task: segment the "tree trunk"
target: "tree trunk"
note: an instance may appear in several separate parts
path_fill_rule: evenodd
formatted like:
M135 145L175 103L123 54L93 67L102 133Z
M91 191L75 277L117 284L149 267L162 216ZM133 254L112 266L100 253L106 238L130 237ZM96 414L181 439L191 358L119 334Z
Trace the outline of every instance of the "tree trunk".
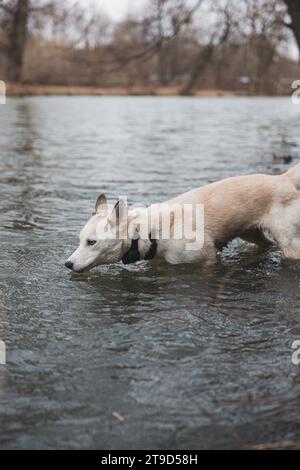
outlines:
M157 8L158 33L157 50L157 74L160 85L165 85L165 68L164 47L164 36L163 25L164 9L163 11L165 0L158 0L156 8Z
M29 14L30 0L17 0L17 2L11 17L11 25L9 37L9 43L8 56L9 60L8 75L8 80L15 82L20 82L22 79L22 69L27 38L28 34L28 22Z
M300 1L298 0L285 0L285 2L288 8L288 12L291 18L291 24L290 26L293 32L298 45L299 51L300 53Z
M196 59L196 63L189 79L187 83L182 90L180 95L190 95L194 86L200 77L205 71L210 61L214 51L214 45L210 44L201 49Z
M213 56L215 52L220 46L226 42L230 32L230 23L228 20L228 16L225 19L225 28L217 44L214 44L213 37L211 39L209 43L203 48L201 48L198 54L194 68L188 81L181 92L182 95L190 95L197 81L200 77L205 71Z

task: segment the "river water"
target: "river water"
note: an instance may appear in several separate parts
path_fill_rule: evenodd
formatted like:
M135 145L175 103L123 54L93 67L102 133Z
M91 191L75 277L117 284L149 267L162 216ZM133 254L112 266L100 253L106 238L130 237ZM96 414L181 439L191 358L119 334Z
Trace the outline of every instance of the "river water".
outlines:
M6 343L7 365L0 367L0 448L80 448L123 449L246 448L252 445L300 440L300 366L292 364L293 342L300 339L300 317L299 300L300 262L284 260L275 249L264 252L235 240L223 253L220 261L212 268L142 264L137 268L114 265L78 275L69 273L63 263L77 245L79 231L90 215L98 193L105 192L112 203L121 195L127 195L130 204L162 201L197 186L229 176L263 171L273 173L289 168L273 156L291 155L295 162L300 161L300 109L287 98L40 97L36 98L11 98L0 110L0 339Z

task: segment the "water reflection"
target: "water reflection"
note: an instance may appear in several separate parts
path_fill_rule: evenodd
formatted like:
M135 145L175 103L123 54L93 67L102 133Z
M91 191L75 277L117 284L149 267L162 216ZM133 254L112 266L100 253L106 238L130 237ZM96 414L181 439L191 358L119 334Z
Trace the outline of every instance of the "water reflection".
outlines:
M243 447L244 443L273 442L299 438L298 411L300 399L299 370L291 364L291 343L299 337L299 262L284 261L277 251L264 252L238 241L229 245L216 265L209 267L141 264L137 267L109 266L81 275L67 274L62 263L76 245L79 230L90 214L99 192L105 191L112 200L122 194L128 194L130 203L161 201L195 186L234 174L258 171L282 171L286 166L283 160L273 162L273 154L291 153L295 162L300 151L299 111L284 99L258 99L98 98L33 98L9 100L7 107L1 107L0 162L1 271L0 328L9 344L8 367L0 372L0 447L21 448L174 448ZM215 416L241 437L239 442L219 427ZM119 424L112 412L122 413L126 420Z

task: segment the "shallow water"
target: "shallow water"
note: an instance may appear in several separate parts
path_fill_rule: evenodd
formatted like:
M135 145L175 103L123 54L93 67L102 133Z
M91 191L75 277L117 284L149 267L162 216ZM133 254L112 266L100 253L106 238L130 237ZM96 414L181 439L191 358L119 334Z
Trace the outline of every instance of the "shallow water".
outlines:
M292 364L292 342L300 338L299 284L300 262L285 261L277 251L263 252L235 241L225 250L219 263L210 268L142 264L136 269L118 265L100 268L83 275L69 274L62 264L76 246L79 230L88 218L99 193L106 192L112 202L120 195L128 195L129 203L161 201L193 187L228 176L261 171L274 172L283 170L285 165L272 163L272 155L292 155L295 161L300 160L300 106L292 105L288 98L129 98L51 97L10 99L6 106L0 106L0 228L1 234L0 271L0 338L7 343L7 366L0 366L0 448L160 448L243 448L255 444L300 440L300 367ZM113 415L114 411L126 418L121 423Z

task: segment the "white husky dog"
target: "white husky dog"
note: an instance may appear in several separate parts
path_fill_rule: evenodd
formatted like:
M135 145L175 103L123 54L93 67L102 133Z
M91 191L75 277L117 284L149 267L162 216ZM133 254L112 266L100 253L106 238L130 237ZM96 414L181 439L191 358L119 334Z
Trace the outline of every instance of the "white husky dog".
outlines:
M286 257L300 260L300 196L298 192L300 188L300 164L281 175L267 175L261 174L229 178L190 191L162 204L156 204L148 207L129 210L123 201L119 200L111 212L108 209L105 195L98 196L94 213L80 234L80 245L65 263L66 267L76 272L86 271L98 265L114 263L121 261L126 264L141 260L164 259L171 264L214 261L219 250L234 238L239 237L249 242L263 245L276 244Z

